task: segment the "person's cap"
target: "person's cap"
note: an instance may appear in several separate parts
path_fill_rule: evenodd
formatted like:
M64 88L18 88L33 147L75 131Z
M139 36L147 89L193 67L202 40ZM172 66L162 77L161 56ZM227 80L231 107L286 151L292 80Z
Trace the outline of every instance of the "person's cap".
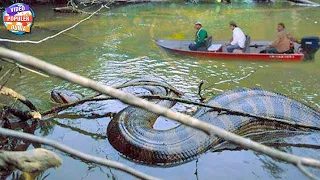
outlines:
M200 22L196 22L195 25L201 25L202 27L202 23Z

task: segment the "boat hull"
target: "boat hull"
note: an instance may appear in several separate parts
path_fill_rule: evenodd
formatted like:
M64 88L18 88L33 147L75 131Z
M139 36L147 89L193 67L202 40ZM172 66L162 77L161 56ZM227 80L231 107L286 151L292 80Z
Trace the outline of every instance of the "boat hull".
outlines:
M276 54L260 53L258 52L266 47L270 42L264 41L255 41L251 43L253 49L251 53L232 53L224 52L225 50L221 52L217 51L190 51L187 46L193 41L183 40L155 40L155 43L166 50L176 54L191 56L203 58L218 59L249 60L260 61L258 60L267 61L286 61L291 62L302 61L304 55L299 53L291 54ZM215 41L212 43L219 44L223 44L224 41Z

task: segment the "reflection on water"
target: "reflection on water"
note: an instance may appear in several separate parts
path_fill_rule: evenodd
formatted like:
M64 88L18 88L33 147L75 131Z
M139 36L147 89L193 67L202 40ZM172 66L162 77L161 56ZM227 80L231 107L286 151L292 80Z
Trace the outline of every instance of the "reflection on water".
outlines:
M143 4L119 8L106 11L79 26L56 38L38 45L14 44L9 44L11 48L33 55L77 73L109 85L119 84L127 80L147 76L160 77L180 90L186 92L185 98L196 100L199 81L204 80L204 96L210 97L221 92L214 89L226 90L237 87L257 87L272 91L279 92L320 110L320 69L320 53L316 53L316 61L306 63L284 63L276 62L270 63L215 60L205 60L189 57L175 56L166 52L155 45L150 39L157 38L193 39L194 35L193 23L200 20L215 40L227 40L232 35L227 23L233 19L254 40L274 40L277 23L284 22L289 32L296 37L300 37L312 35L319 36L319 19L320 13L318 8L297 7L281 3L272 5L260 4L211 4L201 5L173 4ZM49 138L78 149L84 152L124 163L132 167L155 176L167 179L206 179L221 178L245 179L268 178L302 179L307 178L293 166L279 162L251 151L225 151L218 153L209 152L200 156L197 165L197 178L194 173L196 169L196 161L170 168L158 168L141 165L130 161L120 156L110 145L105 136L105 131L109 121L109 117L99 118L79 117L59 115L42 122L39 129L35 130L35 134ZM30 99L39 109L45 110L55 105L50 102L50 92L53 88L77 90L84 94L89 95L94 92L52 77L46 78L27 72L17 74L8 82L7 86L13 88ZM0 26L0 37L15 39L23 39L38 40L55 33L72 25L88 15L62 14L55 14L51 11L51 7L41 6L33 8L37 16L32 33L22 36L13 35ZM50 169L48 179L101 179L106 177L110 179L132 179L129 175L116 170L98 167L73 158L59 152L64 162L61 168L54 170ZM317 149L291 147L285 150L301 156L319 158ZM314 134L307 136L300 136L295 141L309 141L318 144L319 134ZM98 106L90 104L89 108L97 110L104 110L108 108L122 108L115 104ZM250 77L237 81L229 81L243 77L251 73ZM319 175L319 170L312 172Z

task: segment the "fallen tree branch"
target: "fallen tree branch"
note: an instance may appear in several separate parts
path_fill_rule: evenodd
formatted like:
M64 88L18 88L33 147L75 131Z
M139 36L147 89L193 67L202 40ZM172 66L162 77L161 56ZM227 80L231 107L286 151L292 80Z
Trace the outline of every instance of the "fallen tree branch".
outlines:
M200 100L199 98L200 102L203 102L206 98L202 96L201 91L203 90L201 89L203 84L204 84L204 82L202 79L200 83L199 82L198 90L198 94L200 98Z
M201 121L197 119L181 113L175 112L169 109L150 102L127 93L121 91L84 77L71 72L57 66L53 65L34 57L21 53L3 48L0 48L0 56L15 60L20 63L26 65L34 67L40 69L49 74L79 85L86 87L111 96L117 98L123 102L131 105L145 109L149 111L172 119L201 131L202 131L211 136L217 136L227 141L264 154L269 156L292 164L296 166L299 162L303 165L320 168L320 161L310 158L305 158L282 152L275 149L271 148L229 132L223 129L213 125Z
M59 167L62 163L62 161L60 157L56 154L55 153L45 149L41 148L31 150L27 151L4 151L0 150L0 168L18 169L23 172L41 172L47 169L54 167Z
M4 75L3 75L0 77L0 81L2 81L2 78L3 80L5 76L10 73L11 70L9 70L5 72Z
M320 178L314 175L310 172L303 166L301 162L300 161L297 165L297 167L300 171L311 179L315 180L319 180Z
M33 111L37 111L37 108L30 102L32 101L30 101L20 94L13 90L4 86L2 86L2 88L0 90L0 95L3 95L10 96L17 99L22 103L26 105L26 106L30 108L29 109Z
M9 63L13 64L22 69L24 69L30 72L40 75L44 77L49 77L49 76L44 74L31 69L23 66L17 63L16 63L4 58L0 58L2 60Z
M53 8L54 13L55 12L64 13L82 13L82 10L80 10L76 8L68 6L64 6L66 7L59 7Z
M221 80L223 81L216 82L211 85L210 85L203 89L204 90L206 90L210 88L213 88L213 86L224 83L231 82L238 83L240 81L249 77L255 73L256 73L259 68L255 70L242 77L240 77L233 79ZM216 88L213 89L221 92L222 92L224 91Z
M179 98L175 97L164 96L154 95L143 95L137 97L143 98L158 99L175 101L187 104L191 104L210 108L214 111L216 111L220 113L224 112L224 114L241 116L250 117L259 119L264 120L275 121L288 124L294 126L298 126L302 127L316 130L320 130L320 127L316 127L311 125L301 124L286 120L277 118L269 117L262 116L250 113L243 112L226 108L219 107L211 105L205 103L195 102Z
M100 95L102 94L100 93L98 93L94 95L83 99L75 102L56 107L50 110L48 110L42 113L41 112L42 116L45 116L51 114L57 113L70 107L72 107L81 104L85 102L92 101L106 100L117 99L108 97L104 98L94 98ZM119 89L132 86L150 85L153 86L160 86L169 89L175 93L179 95L182 95L183 93L175 88L164 84L163 83L151 82L135 82L131 83L126 83L121 85L115 86L114 87L114 88Z
M54 114L64 110L70 107L71 107L81 104L85 102L87 102L91 100L95 97L100 95L102 94L96 94L96 95L80 100L73 103L68 104L64 104L60 106L52 108L52 109L46 111L41 113L42 116L45 116L50 114Z
M5 82L0 85L0 91L2 88L8 81L17 67L16 65L15 67L14 67L10 69L1 77L0 76L0 81L2 81L9 73L9 77L7 77L7 79L3 81Z
M40 113L36 111L27 111L27 112L16 109L10 108L5 106L4 108L4 112L5 110L6 112L11 114L17 117L23 121L25 121L31 119L41 119L41 117L42 117Z
M220 113L224 112L225 114L232 115L242 116L255 118L263 120L274 121L291 125L292 126L297 126L316 130L320 130L320 127L316 127L311 125L301 124L286 120L277 118L269 117L262 116L250 113L243 112L229 109L215 106L204 103L199 102L195 102L188 100L180 98L167 96L153 95L138 95L136 96L140 98L153 99L157 99L175 101L182 103L195 105L210 108L214 111L216 111ZM42 116L48 115L53 113L57 113L70 107L72 107L86 102L103 101L110 100L114 100L118 98L108 97L104 97L106 98L87 98L70 104L66 104L52 109L42 113L41 112ZM110 116L109 114L107 115L103 115L100 117Z
M145 179L154 180L158 180L158 178L153 177L138 171L130 167L129 167L117 162L105 159L87 154L84 153L55 141L33 135L26 133L19 132L7 129L1 128L0 129L0 134L25 140L36 142L50 146L55 148L72 156L80 158L82 160L95 163L101 165L110 167L126 172L138 178Z
M61 123L60 122L56 120L51 120L55 123L54 124L59 126L63 128L66 128L79 133L83 135L89 136L94 139L107 139L107 136L102 134L94 133L80 129L80 128L73 127L69 125ZM104 133L105 135L105 132Z

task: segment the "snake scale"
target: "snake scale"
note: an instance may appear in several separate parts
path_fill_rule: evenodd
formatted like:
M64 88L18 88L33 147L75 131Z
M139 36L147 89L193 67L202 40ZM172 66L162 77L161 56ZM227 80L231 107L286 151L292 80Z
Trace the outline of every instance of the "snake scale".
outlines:
M128 106L115 115L108 125L107 130L107 136L111 145L124 156L135 161L146 164L162 166L172 166L187 162L196 158L201 154L224 143L223 140L215 136L209 136L202 132L181 124L173 128L166 130L154 130L153 125L159 116L143 109L131 106ZM260 89L239 88L227 91L210 99L207 103L210 105L253 114L285 120L296 124L297 125L288 124L270 120L253 118L216 112L209 108L201 107L192 115L196 118L242 136L262 132L277 132L277 130L286 130L290 131L301 130L309 130L302 126L320 127L320 113L312 108L304 104L277 93L267 91ZM156 80L136 79L128 83L142 82L151 83L155 82L164 85L143 85L132 87L121 89L127 92L146 95L149 94L164 96L177 96L173 87L162 81ZM79 94L63 90L53 90L51 95L53 100L57 102L71 102L84 98ZM151 100L159 105L171 108L176 102L165 100Z
M112 146L123 155L128 158L138 162L152 165L165 166L173 166L193 160L201 154L225 141L215 136L209 136L202 132L182 124L174 128L166 130L155 130L152 126L155 121L158 117L158 115L136 107L129 106L117 114L109 124L107 130L108 139ZM284 129L289 130L297 130L301 124L316 127L320 127L320 113L312 108L299 102L280 94L259 89L240 88L227 91L210 99L208 104L267 117L271 117L285 120L296 123L299 126L294 126L277 122L233 115L224 114L212 111L210 108L201 107L193 115L193 117L237 134L242 135L270 130ZM158 86L157 87L146 86L143 87L158 95L174 95L174 93ZM155 101L159 105L170 108L176 103L165 100Z

